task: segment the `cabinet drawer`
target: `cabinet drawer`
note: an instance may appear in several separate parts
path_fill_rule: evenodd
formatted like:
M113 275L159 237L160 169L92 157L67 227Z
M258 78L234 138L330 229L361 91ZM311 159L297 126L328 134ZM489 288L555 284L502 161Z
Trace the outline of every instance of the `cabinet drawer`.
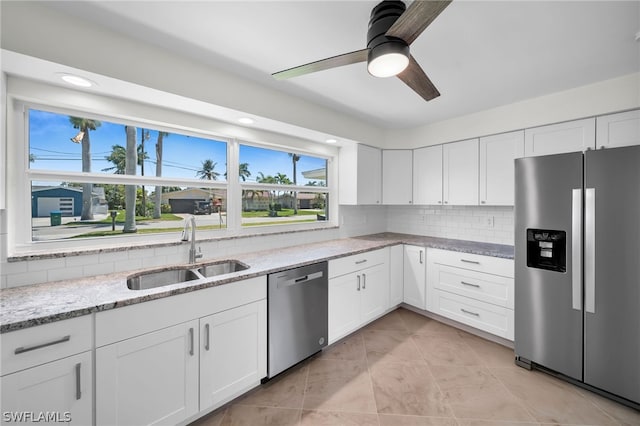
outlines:
M513 341L514 319L513 310L497 306L466 297L439 290L434 291L435 301L436 313L443 316L507 339Z
M345 257L329 261L328 269L330 278L339 276L354 272L383 263L388 262L389 254L388 248L385 248Z
M514 278L514 263L512 259L507 259L481 255L472 254L436 249L429 249L428 259L430 263L435 263L443 265L447 265L459 268L498 275Z
M510 278L452 267L445 265L436 265L436 275L434 285L435 288L475 299L507 308L513 309L514 299L513 291L514 287L514 279Z
M0 376L66 357L92 349L92 333L93 315L86 315L80 317L51 323L2 334L0 337L2 358Z

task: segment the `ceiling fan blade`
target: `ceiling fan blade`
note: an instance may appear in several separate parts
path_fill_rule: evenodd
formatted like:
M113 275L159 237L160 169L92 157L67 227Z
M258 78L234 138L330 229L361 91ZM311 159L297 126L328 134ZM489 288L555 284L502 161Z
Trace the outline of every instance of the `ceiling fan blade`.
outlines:
M415 0L397 20L386 33L386 36L399 38L410 44L416 39L451 2L453 0L431 1Z
M292 68L274 73L272 75L275 79L280 80L291 78L315 72L329 69L360 62L367 62L368 49L364 49L328 58L317 61Z
M416 61L413 56L410 56L410 62L406 69L396 76L427 101L429 101L441 95L439 92Z

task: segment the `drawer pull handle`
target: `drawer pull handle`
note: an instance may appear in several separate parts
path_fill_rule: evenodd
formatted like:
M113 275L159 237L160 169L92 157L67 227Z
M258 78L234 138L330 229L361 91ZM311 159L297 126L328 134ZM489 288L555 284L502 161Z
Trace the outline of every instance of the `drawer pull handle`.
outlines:
M478 317L480 316L480 314L475 312L469 311L462 308L460 310L464 313L472 315Z
M423 252L421 249L419 252L419 263L422 264L423 264L424 260L423 259Z
M210 350L210 327L209 323L206 323L205 326L205 335L206 339L205 344L205 350L208 351Z
M478 261L469 260L465 259L461 259L461 262L473 264L475 264L479 265L481 263Z
M78 363L75 366L76 386L76 400L80 400L81 398L81 365L82 364Z
M468 286L474 287L476 288L480 288L480 285L476 284L463 281L459 281L461 282L461 284Z
M193 356L194 354L194 330L193 328L189 328L189 336L190 344L189 355Z
M54 345L70 341L70 334L56 340L36 345L19 347L15 349L14 354L19 354L35 350Z
M368 261L366 260L368 259L362 259L364 260L356 261L355 264L362 264Z

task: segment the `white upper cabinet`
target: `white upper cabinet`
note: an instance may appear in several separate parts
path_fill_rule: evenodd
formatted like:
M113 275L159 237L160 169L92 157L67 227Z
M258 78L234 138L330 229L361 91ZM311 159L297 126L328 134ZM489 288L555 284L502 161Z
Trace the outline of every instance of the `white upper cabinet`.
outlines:
M514 205L514 159L524 157L524 130L480 138L479 145L479 155L480 161L479 168L479 196L481 205Z
M413 150L413 204L428 205L435 205L442 204L443 162L442 163L443 149L443 145L437 145Z
M478 139L467 140L443 145L443 198L444 204L453 205L478 205L479 154L478 145Z
M596 139L596 144L597 148L603 147L607 148L627 146L640 144L640 110L635 110L626 112L602 116L597 118L596 126L597 130Z
M590 148L595 148L595 126L596 122L595 118L584 119L533 128L525 130L525 157L537 156L571 152L584 151Z
M412 204L412 187L413 175L412 171L413 161L411 150L382 150L382 186L383 204L400 205L407 205Z
M357 146L349 147L351 146L343 147L340 154L339 169L339 203L350 205L373 205L381 203L382 194L381 179L382 164L381 155L381 150L367 145L358 144Z

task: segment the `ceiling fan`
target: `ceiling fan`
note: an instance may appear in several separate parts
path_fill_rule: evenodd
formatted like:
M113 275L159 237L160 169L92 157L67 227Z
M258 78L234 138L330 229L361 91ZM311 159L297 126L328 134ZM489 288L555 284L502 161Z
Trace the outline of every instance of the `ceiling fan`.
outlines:
M452 0L433 1L414 0L407 9L403 1L381 1L372 10L367 35L367 48L317 61L281 71L271 74L276 79L281 80L342 66L366 61L368 70L371 75L378 77L385 77L396 76L427 101L441 95L409 51L409 46L444 9L450 4Z

